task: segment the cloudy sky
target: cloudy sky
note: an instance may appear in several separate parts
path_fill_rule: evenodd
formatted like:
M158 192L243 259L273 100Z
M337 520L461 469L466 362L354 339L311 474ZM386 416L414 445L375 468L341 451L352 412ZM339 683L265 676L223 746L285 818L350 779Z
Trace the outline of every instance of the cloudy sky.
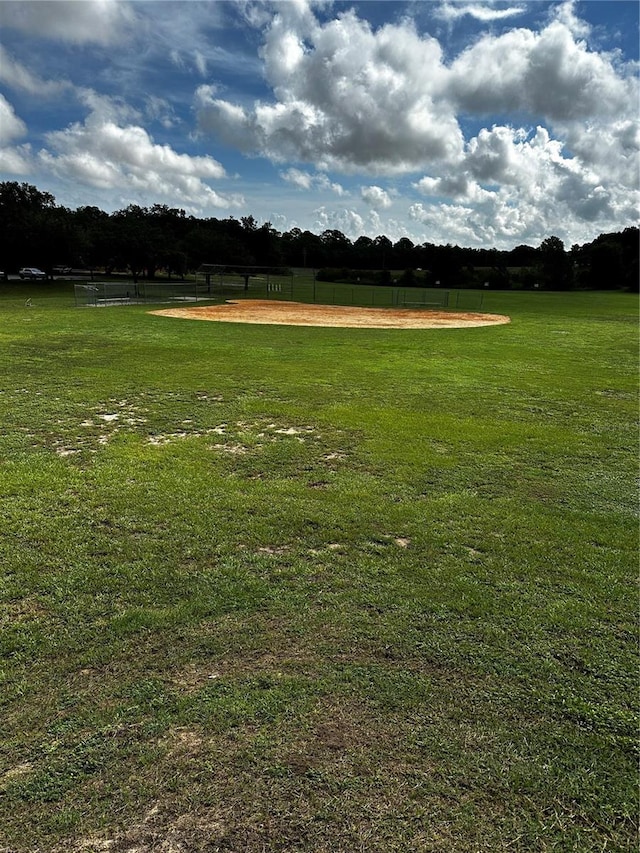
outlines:
M252 216L279 229L340 230L353 240L362 234L425 242L509 248L522 243L537 245L553 233L569 245L638 223L639 177L638 3L634 0L596 2L455 1L377 2L174 0L0 0L0 180L25 181L54 194L58 203L73 208L90 204L110 212L130 205L168 204L200 217Z

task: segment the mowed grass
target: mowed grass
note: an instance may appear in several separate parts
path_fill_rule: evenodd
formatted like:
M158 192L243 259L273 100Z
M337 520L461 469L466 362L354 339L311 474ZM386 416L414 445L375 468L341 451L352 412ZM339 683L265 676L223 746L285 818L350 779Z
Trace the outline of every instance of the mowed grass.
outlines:
M638 298L627 294L485 294L485 309L512 316L511 325L463 330L401 331L303 328L209 323L152 316L142 307L74 309L72 294L35 285L0 296L0 488L1 624L0 851L280 851L290 853L445 851L632 851L637 846L637 470Z

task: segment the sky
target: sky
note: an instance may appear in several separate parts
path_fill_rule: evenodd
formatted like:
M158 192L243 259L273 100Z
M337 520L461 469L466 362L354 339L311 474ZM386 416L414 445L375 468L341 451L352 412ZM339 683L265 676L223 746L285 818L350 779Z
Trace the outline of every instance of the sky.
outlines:
M297 228L317 233L334 228L353 240L362 235L442 244L509 249L521 244L536 246L553 234L570 247L638 223L640 196L639 4L637 0L573 2L451 0L376 2L214 0L0 0L0 181L26 182L54 195L58 204L74 209L90 204L108 212L134 205L164 204L200 218L252 217L282 232Z

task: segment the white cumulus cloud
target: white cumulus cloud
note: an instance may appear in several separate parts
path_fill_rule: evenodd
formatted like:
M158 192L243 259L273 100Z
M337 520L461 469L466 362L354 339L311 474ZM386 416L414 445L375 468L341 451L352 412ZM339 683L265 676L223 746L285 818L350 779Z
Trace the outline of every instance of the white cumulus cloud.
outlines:
M392 201L388 193L378 186L367 186L361 188L361 195L366 204L376 210L384 209L389 207L392 205Z
M27 130L25 123L16 115L13 107L0 92L0 145L4 145L24 136Z
M280 177L287 182L303 190L310 191L312 188L329 191L339 196L343 196L347 193L339 183L331 181L329 177L323 173L311 173L292 167L280 173Z
M1 93L0 96L0 170L13 175L20 175L27 174L30 170L30 150L28 146L21 146L15 147L15 141L24 137L27 131L26 124L16 114L13 107Z
M307 172L294 168L290 168L284 172L280 172L282 179L301 189L306 190L310 190L313 182L313 175Z
M57 176L80 182L99 189L126 189L136 196L158 200L170 199L195 209L232 206L241 204L240 198L220 194L209 186L208 181L225 178L225 169L213 157L181 155L167 145L156 144L144 128L133 125L121 126L98 114L93 114L83 123L75 123L65 130L52 132L47 135L48 149L43 149L39 155L41 165Z
M326 230L338 230L351 239L353 239L365 233L365 220L357 211L345 208L330 210L323 206L314 211L315 220L313 229L317 232L322 232Z
M541 127L531 134L524 130L495 125L491 130L484 129L467 144L463 161L455 174L440 177L426 176L415 184L416 189L431 200L430 204L417 203L410 207L410 217L440 235L447 231L472 245L501 245L506 240L537 243L549 234L549 222L570 241L577 222L594 224L594 231L616 230L616 222L625 220L633 207L640 199L637 190L609 180L605 185L598 174L583 162L565 152L562 144Z
M385 25L376 31L351 10L322 25L308 14L295 17L289 4L280 5L268 29L263 50L266 77L276 95L272 103L258 102L250 109L217 97L205 86L198 91L197 104L201 130L215 134L244 150L262 154L278 162L290 159L313 163L320 168L368 172L403 173L433 162L455 160L462 148L462 134L449 104L439 96L446 73L439 43L430 36L420 36L410 20Z
M278 4L266 32L263 50L265 75L274 97L248 106L223 97L212 86L202 86L195 97L200 129L247 153L263 155L276 162L296 161L311 164L321 170L390 175L430 170L445 178L464 159L466 146L460 124L460 117L515 113L529 116L533 125L544 122L561 144L570 137L572 146L588 125L606 138L613 123L637 122L638 84L632 68L619 67L614 56L591 50L581 36L589 30L578 19L570 2L560 5L542 29L513 28L500 35L485 34L446 65L437 39L418 33L410 20L375 28L349 10L324 23L317 20L305 2ZM444 5L451 15L514 16L521 6L501 7L481 4ZM598 147L594 130L590 141L579 148L595 157ZM629 174L634 167L632 155L625 148L623 168ZM616 153L620 153L631 130L617 136ZM491 144L500 145L495 135Z
M515 29L498 36L485 35L452 62L447 86L451 97L463 111L478 115L513 111L524 112L553 121L583 120L597 116L615 117L628 112L637 101L637 81L631 76L621 77L609 57L589 51L585 42L576 40L570 28L560 21L554 21L539 33L526 29Z

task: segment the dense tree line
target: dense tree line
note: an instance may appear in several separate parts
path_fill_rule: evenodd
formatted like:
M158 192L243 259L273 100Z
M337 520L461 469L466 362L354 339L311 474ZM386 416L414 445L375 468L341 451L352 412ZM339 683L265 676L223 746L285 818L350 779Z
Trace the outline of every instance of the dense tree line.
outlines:
M125 271L134 278L154 278L159 270L169 276L183 277L205 263L231 265L301 268L316 270L319 278L371 283L397 283L447 287L463 287L571 289L638 289L639 228L600 235L589 244L572 246L568 251L558 237L550 236L537 247L520 245L511 250L462 248L456 245L415 244L405 236L394 243L385 236L361 237L353 241L337 230L326 230L319 235L296 228L281 234L268 222L259 225L253 217L197 219L181 210L158 204L146 208L134 204L110 214L90 205L73 210L57 205L54 196L26 183L0 182L0 267L6 274L26 265L38 266L51 275L57 265L107 272Z

